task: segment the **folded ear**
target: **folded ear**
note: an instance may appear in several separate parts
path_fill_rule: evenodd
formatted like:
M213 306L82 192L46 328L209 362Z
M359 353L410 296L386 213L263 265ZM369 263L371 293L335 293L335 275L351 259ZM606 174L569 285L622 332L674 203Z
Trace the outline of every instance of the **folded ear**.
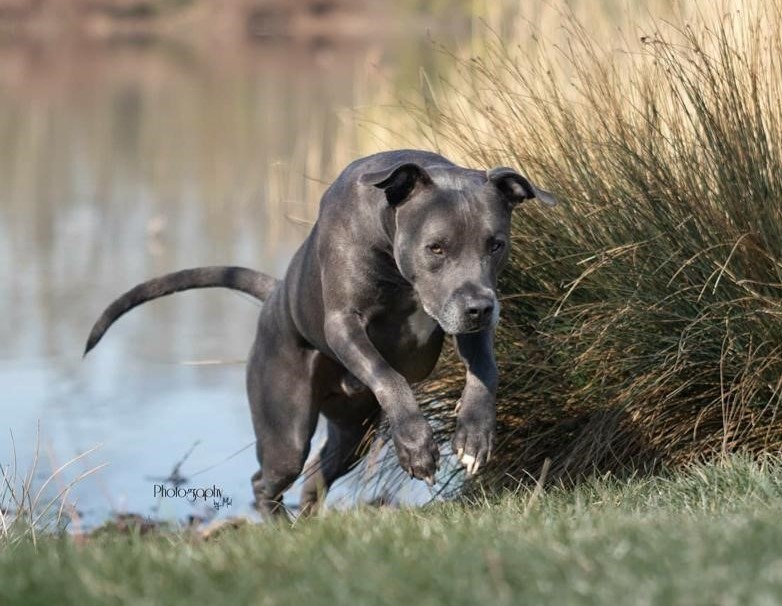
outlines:
M371 185L383 190L390 205L395 206L406 200L417 187L429 187L433 182L429 174L418 164L409 163L400 163L384 170L361 175L358 182L364 185Z
M537 187L524 177L511 168L503 167L497 167L487 171L487 177L489 182L493 184L510 203L515 206L517 204L526 200L536 198L548 206L552 207L558 204L558 200L549 192Z

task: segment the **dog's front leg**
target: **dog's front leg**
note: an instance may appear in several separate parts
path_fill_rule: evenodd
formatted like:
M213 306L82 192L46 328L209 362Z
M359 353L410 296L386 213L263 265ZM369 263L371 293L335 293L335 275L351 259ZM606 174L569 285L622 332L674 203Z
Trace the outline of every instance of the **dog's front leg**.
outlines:
M452 444L457 457L465 466L469 475L477 472L478 468L488 461L494 444L496 419L496 394L498 374L493 350L494 328L492 327L478 333L462 334L455 337L457 350L466 367L467 372L465 385L457 409L457 425Z
M389 420L393 439L400 465L413 477L433 483L439 457L439 450L434 441L431 427L423 416L416 402L412 389L404 377L393 369L377 350L367 335L365 324L361 316L354 312L331 313L325 320L325 334L328 345L345 368L372 391Z

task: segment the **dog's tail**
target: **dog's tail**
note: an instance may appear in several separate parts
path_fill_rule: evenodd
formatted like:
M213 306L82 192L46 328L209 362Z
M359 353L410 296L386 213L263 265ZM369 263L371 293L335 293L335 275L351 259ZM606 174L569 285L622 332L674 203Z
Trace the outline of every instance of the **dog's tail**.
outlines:
M278 280L260 272L242 267L222 266L188 269L172 273L141 283L121 296L108 306L94 325L89 335L85 349L84 355L94 348L111 325L125 313L137 306L151 300L185 290L203 288L221 287L241 291L263 301L267 298L277 284Z

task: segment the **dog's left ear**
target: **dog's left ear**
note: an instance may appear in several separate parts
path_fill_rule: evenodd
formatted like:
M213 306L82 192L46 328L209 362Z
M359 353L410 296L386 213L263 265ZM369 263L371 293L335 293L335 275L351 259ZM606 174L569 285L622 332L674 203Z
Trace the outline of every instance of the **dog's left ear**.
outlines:
M524 177L511 168L503 167L497 167L487 171L487 178L513 206L526 200L531 199L538 199L547 206L552 207L558 204L558 200L549 192L537 187Z
M431 186L433 182L426 170L417 164L408 162L403 162L384 170L360 175L359 182L364 185L371 185L383 190L390 205L396 206L406 200L417 187L426 187Z

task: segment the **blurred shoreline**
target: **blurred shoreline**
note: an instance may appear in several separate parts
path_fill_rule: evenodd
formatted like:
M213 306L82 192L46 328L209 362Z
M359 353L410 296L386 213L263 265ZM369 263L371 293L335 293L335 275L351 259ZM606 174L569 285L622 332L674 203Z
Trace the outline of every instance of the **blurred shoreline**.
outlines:
M410 68L400 76L409 81L416 78L418 62L431 34L441 39L462 39L470 29L469 11L460 9L443 16L407 6L372 0L237 0L228 4L215 0L0 0L0 94L6 102L36 103L80 100L89 90L102 89L109 83L126 82L152 90L163 88L173 79L194 76L220 82L235 78L256 78L270 75L327 78L351 81L357 62L365 66L401 65Z
M0 0L0 39L25 38L40 41L61 41L66 39L99 40L133 39L142 41L157 37L178 37L199 38L205 43L227 45L254 39L280 38L307 41L322 39L359 40L374 36L385 30L379 17L386 10L383 3L375 0L235 0L229 3L213 0Z
M20 96L22 101L44 97L50 100L79 93L108 81L126 78L154 88L174 77L194 71L221 77L263 71L318 71L339 65L367 44L373 10L369 5L344 17L352 2L327 3L331 8L319 14L315 8L319 2L292 3L300 7L294 11L283 2L243 0L227 5L209 0L189 2L108 0L59 2L55 0L0 0L0 91L5 95Z

